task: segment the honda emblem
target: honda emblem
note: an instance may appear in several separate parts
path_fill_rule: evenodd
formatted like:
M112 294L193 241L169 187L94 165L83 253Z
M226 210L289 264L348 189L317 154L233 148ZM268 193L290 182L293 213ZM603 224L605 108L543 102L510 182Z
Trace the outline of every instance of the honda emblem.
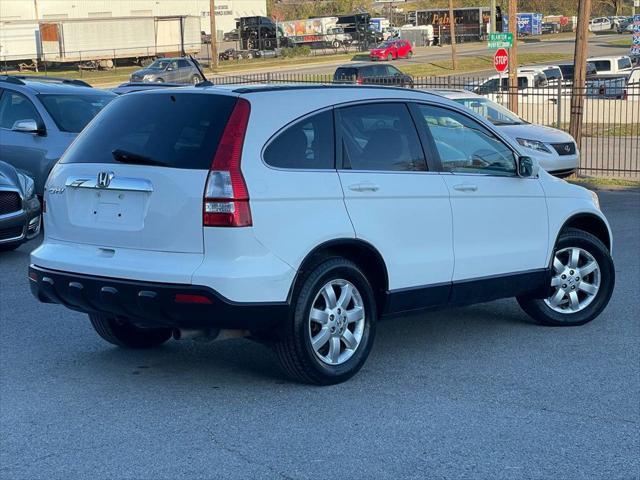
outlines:
M97 177L97 181L96 186L99 188L108 188L111 182L114 177L114 172L99 172Z

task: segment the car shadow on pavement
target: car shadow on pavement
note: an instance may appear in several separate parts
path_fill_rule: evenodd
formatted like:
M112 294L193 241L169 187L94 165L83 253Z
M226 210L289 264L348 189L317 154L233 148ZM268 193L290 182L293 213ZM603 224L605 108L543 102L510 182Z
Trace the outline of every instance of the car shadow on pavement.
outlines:
M148 380L153 383L160 379L189 388L218 388L235 385L249 381L254 384L276 384L298 385L289 381L280 368L275 355L267 345L244 339L235 339L206 343L188 340L179 342L171 341L161 348L150 350L124 350L97 342L97 348L87 350L76 360L104 376L129 376L137 385ZM420 360L428 364L430 355L444 348L459 350L458 358L489 339L497 339L511 335L513 331L535 328L513 300L509 300L473 306L411 315L384 320L379 323L371 361L377 362L380 368L396 370L406 362L415 362L415 355L419 354ZM436 353L432 361L443 362L440 353Z

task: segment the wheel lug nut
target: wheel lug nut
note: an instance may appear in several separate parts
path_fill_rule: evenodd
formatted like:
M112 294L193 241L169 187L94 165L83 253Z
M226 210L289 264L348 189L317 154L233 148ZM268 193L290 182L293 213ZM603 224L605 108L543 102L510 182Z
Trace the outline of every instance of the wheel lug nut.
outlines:
M334 315L330 315L329 318L330 320L334 320L335 316L334 318Z
M571 289L574 290L575 290L575 286L572 286Z
M574 274L574 270L570 270L569 274L570 272L570 275L572 275Z
M562 279L566 279L566 275L564 274L562 274L561 277Z
M562 284L562 288L567 288L567 284Z
M579 281L580 279L580 277L578 276L576 276L576 281Z

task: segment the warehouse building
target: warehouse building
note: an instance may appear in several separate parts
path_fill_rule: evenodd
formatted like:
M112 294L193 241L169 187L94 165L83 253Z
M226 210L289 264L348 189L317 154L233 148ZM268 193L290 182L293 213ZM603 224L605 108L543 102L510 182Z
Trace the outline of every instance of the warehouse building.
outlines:
M167 16L196 16L200 18L201 30L210 34L209 0L0 0L0 21L24 21L116 17L144 16L148 17ZM220 38L223 32L227 32L235 28L235 19L246 16L266 16L266 0L216 0L215 4L216 12L216 29Z

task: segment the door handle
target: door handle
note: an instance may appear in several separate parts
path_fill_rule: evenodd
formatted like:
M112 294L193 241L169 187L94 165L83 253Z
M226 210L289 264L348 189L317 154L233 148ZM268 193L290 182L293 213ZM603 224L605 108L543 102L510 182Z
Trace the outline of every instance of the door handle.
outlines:
M358 192L368 192L366 191L374 192L379 190L379 186L375 184L369 182L365 182L363 183L353 184L348 187L350 190Z
M471 184L458 184L453 187L456 191L469 192L477 191L477 185Z

